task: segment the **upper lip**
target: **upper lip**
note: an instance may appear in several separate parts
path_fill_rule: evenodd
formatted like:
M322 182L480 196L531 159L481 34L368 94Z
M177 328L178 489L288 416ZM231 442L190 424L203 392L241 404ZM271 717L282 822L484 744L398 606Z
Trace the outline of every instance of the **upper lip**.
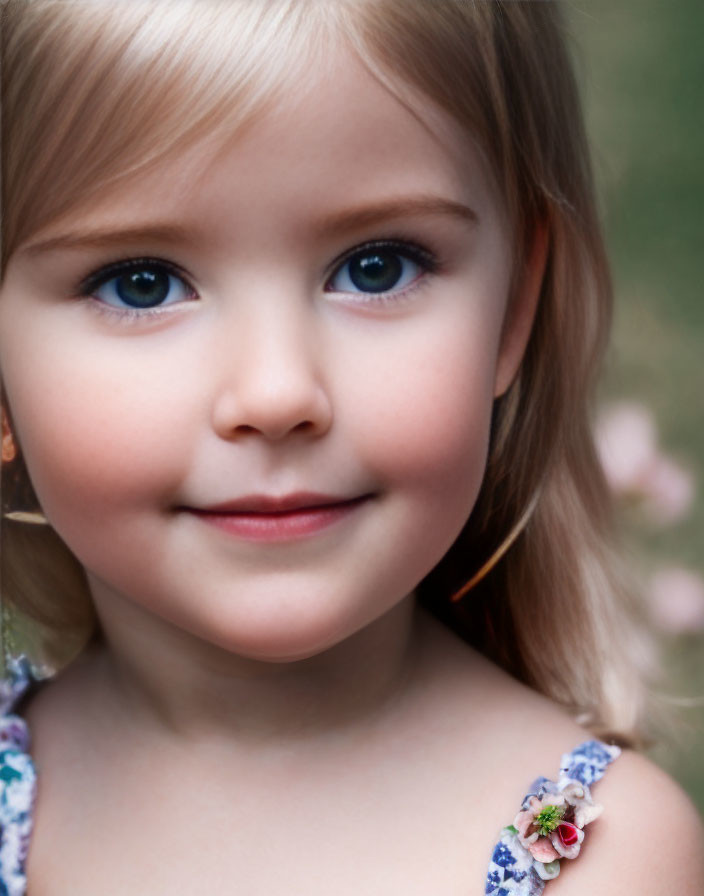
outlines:
M366 496L345 497L311 492L299 492L281 496L273 496L261 494L247 495L233 500L198 508L198 512L209 513L282 513L300 510L348 503Z

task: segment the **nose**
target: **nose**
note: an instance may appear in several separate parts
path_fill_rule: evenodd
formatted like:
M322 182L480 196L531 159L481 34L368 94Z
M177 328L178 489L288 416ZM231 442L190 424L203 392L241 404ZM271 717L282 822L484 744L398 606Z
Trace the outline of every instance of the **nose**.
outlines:
M234 340L223 332L223 352L227 359L222 366L225 372L220 382L213 408L213 428L221 438L232 439L250 433L257 433L269 440L279 440L295 432L319 437L328 430L332 422L332 406L324 375L322 356L314 328L306 327L304 321L295 319L293 315L281 315L274 321L271 314L242 327L242 321L234 325L239 332Z

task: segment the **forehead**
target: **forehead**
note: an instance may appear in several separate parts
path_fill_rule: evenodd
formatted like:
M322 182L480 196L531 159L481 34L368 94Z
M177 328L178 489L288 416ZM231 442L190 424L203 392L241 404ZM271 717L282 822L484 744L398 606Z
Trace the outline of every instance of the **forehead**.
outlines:
M164 158L160 164L139 177L124 180L115 188L75 208L61 227L77 222L97 227L124 226L156 217L183 218L185 209L190 221L221 223L230 218L241 230L249 220L269 213L272 220L284 210L297 226L309 216L324 218L339 209L380 203L409 196L444 197L469 206L482 216L499 204L493 182L472 137L455 120L426 97L402 83L383 84L349 48L340 46L308 70L303 78L278 93L274 101L226 140L220 133L209 134L184 151Z

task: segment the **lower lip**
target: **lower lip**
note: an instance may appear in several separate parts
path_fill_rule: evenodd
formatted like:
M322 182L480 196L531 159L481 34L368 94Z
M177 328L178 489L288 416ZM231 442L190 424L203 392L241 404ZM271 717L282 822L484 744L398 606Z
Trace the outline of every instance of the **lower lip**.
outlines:
M199 519L231 535L254 541L285 541L314 535L347 518L367 499L360 498L345 503L315 507L308 507L285 512L273 513L235 512L226 513L191 511Z

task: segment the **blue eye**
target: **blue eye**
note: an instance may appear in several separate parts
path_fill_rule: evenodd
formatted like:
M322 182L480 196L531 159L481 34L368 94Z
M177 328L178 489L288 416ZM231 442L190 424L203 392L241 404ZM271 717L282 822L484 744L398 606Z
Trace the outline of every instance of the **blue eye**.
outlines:
M350 254L337 269L329 280L327 287L329 291L349 293L380 294L402 290L421 277L423 273L434 270L435 264L433 256L425 250L410 244L395 242L378 242L366 245Z
M135 259L114 264L102 269L87 279L81 287L82 294L91 296L112 307L135 310L148 310L185 301L195 297L195 292L173 268L165 263L149 259Z

